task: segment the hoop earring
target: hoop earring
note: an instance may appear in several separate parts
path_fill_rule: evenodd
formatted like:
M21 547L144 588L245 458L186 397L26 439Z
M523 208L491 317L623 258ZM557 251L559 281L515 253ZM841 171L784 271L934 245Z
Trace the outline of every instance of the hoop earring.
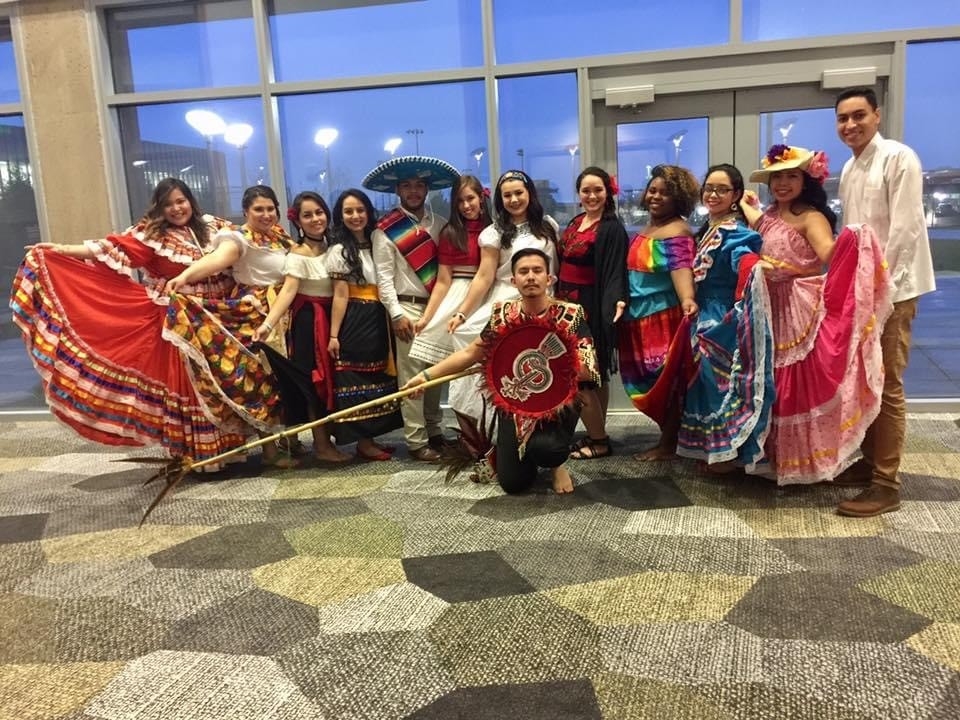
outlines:
M739 210L739 206L738 202L733 202L730 207L731 212L732 211L737 211Z

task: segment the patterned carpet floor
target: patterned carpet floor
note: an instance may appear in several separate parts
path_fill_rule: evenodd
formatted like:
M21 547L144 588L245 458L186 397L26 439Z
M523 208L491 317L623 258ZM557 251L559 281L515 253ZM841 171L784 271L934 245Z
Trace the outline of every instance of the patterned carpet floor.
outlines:
M435 469L403 459L262 473L254 457L229 481L188 481L138 529L138 521L157 488L142 486L151 469L115 459L130 455L92 446L48 420L0 424L0 717L15 720L161 720L369 718L561 720L577 718L732 720L741 718L946 720L960 718L960 429L954 416L920 415L910 417L902 511L872 519L841 519L833 507L857 491L824 485L779 489L764 481L704 478L690 462L635 464L628 454L654 441L654 428L633 415L613 419L614 457L571 463L578 487L572 496L554 496L545 484L532 494L512 497L462 477L448 484Z

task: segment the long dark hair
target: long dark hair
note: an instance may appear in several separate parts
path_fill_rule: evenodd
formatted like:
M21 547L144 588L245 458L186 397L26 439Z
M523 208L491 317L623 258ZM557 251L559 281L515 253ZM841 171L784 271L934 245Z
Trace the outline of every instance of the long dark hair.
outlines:
M376 229L377 223L376 211L368 195L360 189L351 188L342 192L335 203L332 214L332 227L329 233L331 247L337 244L342 244L344 248L343 253L349 269L347 280L357 285L366 285L366 279L363 274L362 264L360 258L360 248L352 232L343 223L343 206L346 199L353 198L362 203L367 213L367 222L363 229L364 237L367 243L371 242L372 232Z
M496 224L500 234L500 243L502 248L510 248L512 241L517 236L517 229L503 203L501 192L501 187L504 182L518 180L523 183L529 197L529 203L526 213L531 232L538 237L556 243L557 239L556 232L552 226L544 220L544 210L538 198L536 188L532 180L525 172L518 170L510 170L501 175L496 185L494 196L494 206L496 214Z
M806 205L821 213L827 220L832 230L836 229L837 215L829 206L825 189L816 179L804 171L802 188L800 194L790 202L790 211L798 214L794 207Z
M441 230L438 239L445 239L460 251L466 250L467 244L467 234L464 220L459 210L459 195L463 189L468 188L474 191L480 199L480 214L479 218L484 228L492 222L488 199L484 192L483 186L479 179L471 175L461 175L453 186L451 194L451 203L454 209L448 221Z
M151 203L141 220L145 237L151 239L161 235L168 230L169 224L164 215L164 206L173 190L180 190L191 206L191 217L187 225L193 233L198 243L202 247L206 246L209 238L208 228L203 219L203 213L199 206L191 189L179 178L168 177L161 180L156 186L151 197Z
M704 177L704 180L701 186L705 185L710 175L715 172L724 172L729 178L734 191L733 195L734 199L731 205L731 210L737 217L740 222L745 222L743 214L739 204L745 190L744 180L741 172L734 165L727 163L721 163L709 167ZM701 240L709 228L710 222L709 217L699 229L697 233L697 240Z
M322 196L315 192L309 191L303 191L296 195L291 205L292 214L296 217L289 217L290 213L288 213L288 218L295 229L297 238L296 242L301 245L305 241L306 235L300 224L299 219L302 203L307 200L315 202L323 211L327 217L328 231L331 220L331 212L328 205Z
M586 176L595 176L601 179L606 192L606 199L602 216L605 219L616 217L615 193L613 192L611 176L604 170L596 166L590 166L583 170L576 179L575 184L575 190L579 195L581 184Z

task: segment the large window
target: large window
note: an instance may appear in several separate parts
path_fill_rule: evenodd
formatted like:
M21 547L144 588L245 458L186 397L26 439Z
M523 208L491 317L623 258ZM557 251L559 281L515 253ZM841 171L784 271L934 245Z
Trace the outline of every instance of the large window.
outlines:
M954 119L960 104L953 73L960 62L960 41L908 44L905 107L905 142L918 153L924 170L924 201L938 287L937 291L921 298L914 328L907 388L910 396L960 397L960 341L955 334L957 300L960 295L960 137L956 132Z
M194 191L203 211L238 220L241 215L240 201L244 188L252 184L269 183L267 148L264 138L261 103L258 98L161 104L119 108L119 115L131 218L142 216L156 183L168 176L181 178Z
M276 77L278 81L287 81L448 69L483 65L480 0L421 0L417 2L368 2L305 3L301 0L271 0L270 5L270 25Z
M773 2L769 0L743 0L743 40L758 41L906 29L960 24L960 3L948 0L913 0L909 2L879 2L875 0L805 0L802 4Z
M222 87L256 83L260 80L250 0L224 0L212 2L185 2L106 9L106 18L115 90L119 92L133 92Z
M494 0L496 59L498 63L521 62L559 58L613 54L723 44L729 39L729 0L675 0L669 4L619 0L592 3L581 0L553 0L549 3L524 0Z
M17 79L16 66L14 59L14 52L9 22L0 18L0 104L15 103L20 101L19 87Z
M23 116L20 112L0 116L0 287L9 289L24 253L23 246L41 241L34 187L34 180L28 152ZM26 353L17 328L12 323L10 313L6 312L0 318L0 409L6 410L35 408L43 405L40 381ZM20 98L9 21L0 17L0 103L14 105Z
M562 226L576 214L578 206L575 180L580 171L580 150L578 142L578 120L576 75L570 73L510 78L498 81L501 165L503 169L522 169L535 181L540 200L547 214L553 216Z
M484 149L487 133L483 83L470 82L338 92L282 97L279 103L287 196L291 197L301 190L313 189L327 197L331 205L342 190L360 186L361 179L379 163L393 156L423 154L442 158L462 171L488 175ZM396 197L374 192L371 198L381 211L396 204ZM432 199L434 209L447 215L446 201L435 195ZM371 108L389 108L388 112L371 112Z

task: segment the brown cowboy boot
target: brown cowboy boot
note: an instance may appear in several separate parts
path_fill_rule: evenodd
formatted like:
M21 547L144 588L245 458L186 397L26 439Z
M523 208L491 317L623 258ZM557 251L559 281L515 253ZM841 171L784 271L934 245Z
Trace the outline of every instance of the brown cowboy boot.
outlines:
M899 493L899 489L873 484L854 498L839 503L837 510L838 514L851 517L871 517L885 513L899 510L901 506Z

